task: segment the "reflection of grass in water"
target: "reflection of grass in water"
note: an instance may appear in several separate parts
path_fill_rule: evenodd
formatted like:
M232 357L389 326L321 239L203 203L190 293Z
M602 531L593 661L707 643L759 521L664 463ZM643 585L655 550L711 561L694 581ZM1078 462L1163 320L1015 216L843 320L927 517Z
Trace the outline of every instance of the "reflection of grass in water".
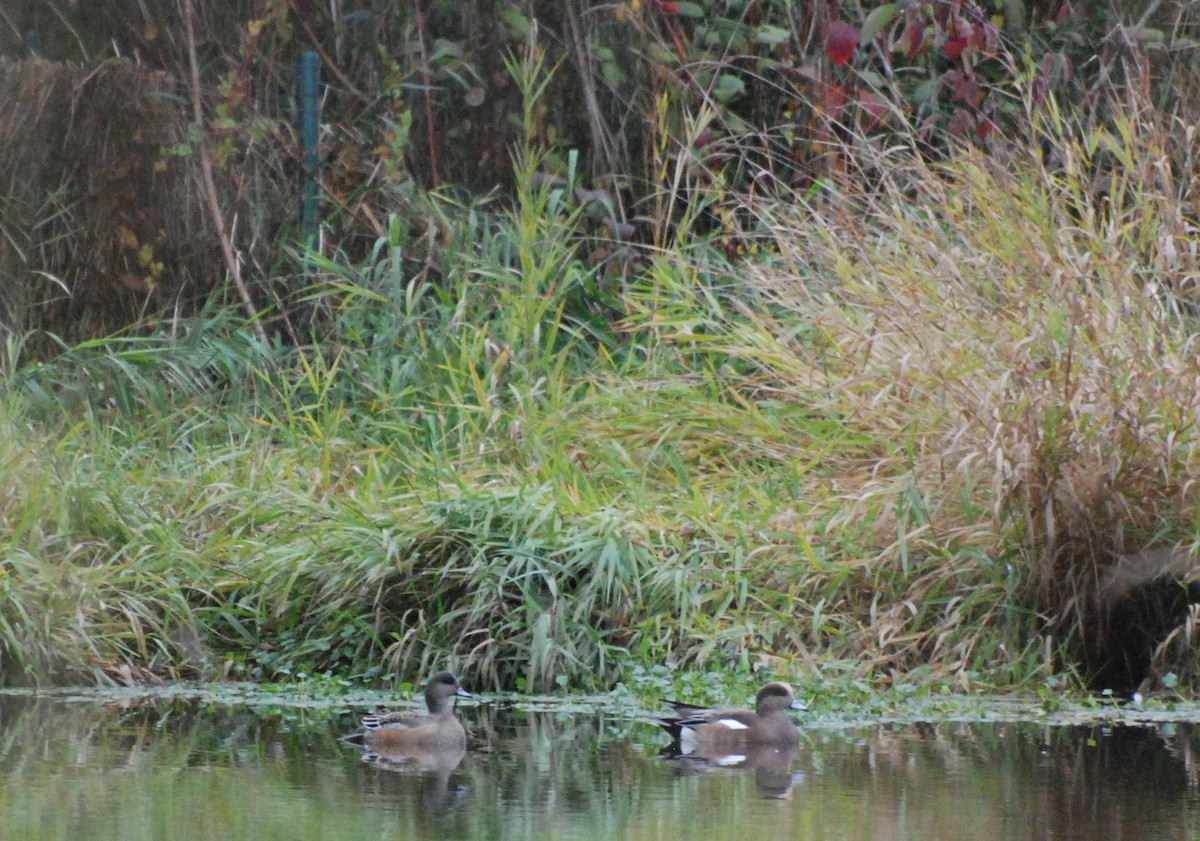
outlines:
M6 808L0 811L0 837L57 839L250 838L340 837L335 833L323 834L336 821L352 821L344 792L318 784L324 777L347 779L345 768L357 771L356 760L341 753L334 733L325 728L307 732L287 730L273 717L264 718L244 709L203 710L184 702L154 703L123 709L115 705L15 703L5 700L17 715L5 717L3 766Z
M357 753L336 741L337 730L325 726L284 732L276 720L233 709L199 710L185 703L148 704L134 710L99 705L9 702L14 714L6 717L3 788L9 792L0 817L0 836L5 838L74 839L310 838L421 837L550 838L570 837L582 831L600 838L627 824L640 799L633 792L613 797L613 779L636 787L665 775L659 762L645 762L597 716L476 710L471 718L474 751L447 779L447 792L440 797L435 775L414 775L378 769L361 762ZM429 812L433 808L452 808L446 815Z
M806 730L790 770L801 777L785 800L763 800L754 774L673 765L632 744L630 722L580 714L575 708L558 714L478 707L466 711L476 737L461 765L447 775L405 773L371 766L335 738L340 731L327 720L290 722L244 709L164 700L131 708L0 696L0 837L7 839L126 841L217 839L486 839L743 839L751 832L790 838L954 837L966 822L989 838L1012 837L1012 826L1053 826L1067 820L1125 827L1121 811L1139 803L1138 820L1179 820L1186 787L1179 756L1200 748L1197 729L1121 731L1119 740L1094 728L1047 727L1043 722L989 726L860 727L849 731ZM1111 792L1098 802L1095 790Z
M3 702L14 714L5 716L3 768L4 809L0 811L0 838L126 840L224 838L309 839L446 836L449 827L468 837L566 837L573 828L618 826L628 802L609 803L613 777L623 776L637 784L639 762L624 749L601 746L597 719L513 713L506 722L487 716L477 721L476 743L485 742L492 750L466 759L447 779L447 792L440 792L435 775L399 773L368 766L326 726L292 732L281 730L276 721L239 710L202 710L180 703L126 709L78 704ZM569 809L558 809L558 795L568 790ZM429 810L450 808L448 815Z

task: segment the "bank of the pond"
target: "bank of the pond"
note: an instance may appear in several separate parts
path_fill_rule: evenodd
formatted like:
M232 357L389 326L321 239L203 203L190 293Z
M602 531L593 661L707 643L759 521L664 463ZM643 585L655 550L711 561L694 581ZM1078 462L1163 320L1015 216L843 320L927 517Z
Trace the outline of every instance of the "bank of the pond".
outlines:
M1200 702L1193 699L1123 699L1074 693L1051 695L963 693L904 686L898 691L867 691L848 686L815 681L797 684L796 693L808 709L790 715L804 732L848 730L865 727L1018 722L1040 723L1048 727L1097 726L1144 726L1177 723L1200 724ZM187 682L157 687L63 687L52 689L0 689L0 697L35 700L64 705L99 705L114 709L135 709L143 705L184 705L192 709L253 709L259 714L304 722L307 727L324 720L353 730L362 714L373 711L423 706L419 688L380 689L325 678L280 684ZM691 693L681 686L682 695L657 685L618 686L609 692L594 694L564 692L542 695L472 690L472 698L455 701L460 714L479 706L566 718L603 718L623 736L633 726L652 743L669 743L669 737L653 723L656 717L670 711L666 698L742 705L753 702L753 682L714 675L706 684L721 683L732 693L718 698L712 692Z
M1141 684L1169 696L1197 682L1191 554L1197 538L1200 378L1193 310L1163 290L1191 288L1194 277L1153 260L1158 251L1134 234L1179 199L1157 180L1154 144L1127 148L1128 165L1109 169L1126 204L1087 205L1094 145L1053 121L1005 166L968 150L934 167L914 148L893 150L888 191L828 191L809 204L753 205L757 229L772 245L743 260L700 236L617 268L589 260L582 219L553 214L530 168L512 213L444 212L449 243L436 276L408 274L388 236L361 264L320 259L302 299L314 325L310 342L290 326L267 344L229 308L130 336L68 348L50 362L22 364L20 342L10 342L0 369L0 685L227 678L273 680L304 673L412 680L447 665L484 686L547 692L563 685L596 691L653 664L807 675L840 661L870 684L913 674L951 686L1058 689L1087 680L1126 695ZM1142 137L1139 113L1115 114L1114 125ZM1078 165L1055 169L1047 145Z

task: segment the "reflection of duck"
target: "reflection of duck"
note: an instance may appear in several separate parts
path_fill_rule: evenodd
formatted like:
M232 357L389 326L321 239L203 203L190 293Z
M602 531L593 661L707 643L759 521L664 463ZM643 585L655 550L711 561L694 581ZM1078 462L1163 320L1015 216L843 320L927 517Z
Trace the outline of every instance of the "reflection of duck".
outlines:
M384 752L409 755L413 752L456 751L465 751L466 735L463 726L454 714L450 701L452 697L470 697L450 672L439 672L431 677L424 690L428 713L411 710L364 716L361 727L345 737L346 741L364 746L380 754Z
M431 812L446 812L456 807L466 795L468 790L462 785L450 787L450 775L459 766L466 754L465 745L451 748L424 749L412 747L397 749L364 750L363 760L383 770L420 777L422 781L421 798L423 807Z
M796 745L781 746L763 745L748 746L741 753L728 753L700 750L685 751L677 743L661 754L668 759L676 773L683 774L729 771L753 771L757 789L763 797L771 799L783 799L788 797L792 786L802 780L802 775L791 773L791 766L798 750Z
M427 750L416 748L405 748L397 750L381 748L363 751L363 760L385 770L404 772L448 774L456 769L466 755L465 745L456 748Z
M676 716L656 720L688 754L700 750L712 754L737 754L741 746L796 746L800 731L787 715L787 709L805 709L794 697L791 687L781 682L772 682L764 686L757 695L755 710L733 708L713 709L671 701L667 701L675 710Z

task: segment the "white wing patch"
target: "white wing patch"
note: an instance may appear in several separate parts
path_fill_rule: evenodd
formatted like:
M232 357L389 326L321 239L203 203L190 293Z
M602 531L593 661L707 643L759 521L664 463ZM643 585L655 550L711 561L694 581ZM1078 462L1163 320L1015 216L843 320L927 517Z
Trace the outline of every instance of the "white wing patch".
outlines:
M749 729L747 725L734 719L723 718L712 722L714 723L735 731Z

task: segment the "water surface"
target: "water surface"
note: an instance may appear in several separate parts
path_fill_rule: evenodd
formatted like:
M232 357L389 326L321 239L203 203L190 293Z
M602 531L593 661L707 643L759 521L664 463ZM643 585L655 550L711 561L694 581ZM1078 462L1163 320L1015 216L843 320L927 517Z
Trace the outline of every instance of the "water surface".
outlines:
M600 710L534 710L494 703L459 708L473 736L462 756L367 756L337 738L355 725L355 713L316 706L277 708L145 696L99 700L84 694L67 697L0 694L0 839L109 841L229 839L279 840L400 839L671 839L885 839L1200 839L1200 729L1184 723L1109 724L1074 727L1016 722L835 727L810 722L795 752L768 751L737 758L664 758L665 735L651 725Z

